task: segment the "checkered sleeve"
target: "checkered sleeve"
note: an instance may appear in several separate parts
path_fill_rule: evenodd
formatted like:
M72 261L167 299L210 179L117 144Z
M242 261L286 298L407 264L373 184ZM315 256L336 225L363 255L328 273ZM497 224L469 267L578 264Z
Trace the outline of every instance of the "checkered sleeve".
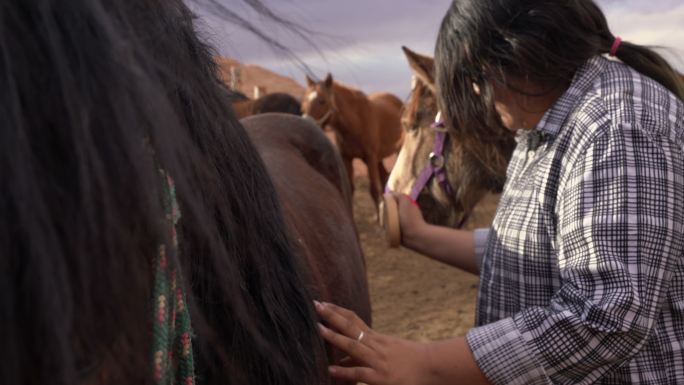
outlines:
M558 288L547 307L527 308L509 318L471 330L468 335L468 342L480 367L493 384L582 384L595 382L610 370L624 364L640 351L650 336L661 312L677 261L684 255L684 159L681 149L668 139L644 132L637 126L622 125L604 131L592 140L561 182L558 192L556 212L557 216L556 245L560 280Z
M475 252L475 262L479 270L482 266L482 262L485 252L486 248L486 244L490 233L490 228L478 228L473 231L474 246Z

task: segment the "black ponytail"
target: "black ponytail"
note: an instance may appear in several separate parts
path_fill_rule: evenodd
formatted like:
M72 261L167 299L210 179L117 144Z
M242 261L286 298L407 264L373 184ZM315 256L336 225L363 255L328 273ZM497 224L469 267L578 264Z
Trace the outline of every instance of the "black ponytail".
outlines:
M616 52L616 57L639 72L657 81L673 93L678 96L680 100L684 101L684 81L681 75L659 54L652 49L647 47L623 41L620 45Z

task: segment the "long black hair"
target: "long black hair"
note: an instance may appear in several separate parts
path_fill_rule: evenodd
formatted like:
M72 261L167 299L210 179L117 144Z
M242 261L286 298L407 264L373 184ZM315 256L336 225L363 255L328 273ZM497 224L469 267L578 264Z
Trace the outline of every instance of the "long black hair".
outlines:
M180 262L184 272L195 330L200 383L283 384L314 384L323 381L317 357L324 357L309 296L305 289L305 273L288 244L274 189L256 152L230 110L213 61L211 49L196 36L193 15L181 0L64 1L52 0L5 1L0 7L0 174L3 186L0 193L0 321L5 335L0 361L0 374L4 382L18 384L151 383L152 277L151 261L159 245L170 242L161 198L160 168L173 177L181 210Z
M440 99L440 106L450 126L463 140L484 141L498 140L506 134L494 110L491 81L496 80L505 83L507 75L529 80L548 87L550 91L569 84L577 69L591 57L609 52L615 39L600 8L591 0L454 0L442 22L436 47L436 77ZM659 54L648 48L623 41L615 56L639 72L656 80L684 100L684 84L679 75ZM479 86L482 95L476 96L473 92L473 82Z

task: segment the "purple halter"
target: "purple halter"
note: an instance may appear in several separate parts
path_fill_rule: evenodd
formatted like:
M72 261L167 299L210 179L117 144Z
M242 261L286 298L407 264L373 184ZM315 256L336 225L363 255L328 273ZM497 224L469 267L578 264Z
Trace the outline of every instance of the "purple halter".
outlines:
M429 162L423 169L416 180L409 195L416 202L421 192L433 178L436 178L439 184L446 194L451 196L453 192L451 187L447 179L447 175L445 165L444 148L447 137L447 132L442 130L436 133L433 149L429 156ZM444 129L444 124L440 121L436 121L431 128L440 129Z
M441 119L441 111L436 117L435 122L430 127L434 129L439 129L436 134L432 152L430 153L428 163L423 169L414 183L409 196L415 204L421 192L433 178L437 178L438 183L442 189L449 197L453 197L453 190L447 179L446 162L444 155L444 149L446 142L448 132L444 129L445 125ZM468 219L469 215L466 214L461 220L456 228L462 228L465 223ZM389 186L385 186L385 193L392 192Z
M447 175L445 165L444 148L447 137L447 133L444 129L444 124L441 120L441 113L437 115L435 123L430 127L441 130L436 133L433 149L429 156L429 162L422 170L412 187L409 197L416 202L421 192L433 178L437 178L439 184L446 194L452 197L453 191L447 179ZM390 186L386 186L385 191L391 192Z
M444 156L444 149L446 142L448 133L445 129L445 125L441 119L441 112L439 112L435 119L435 123L431 124L431 128L438 130L436 134L432 152L430 153L428 163L423 169L414 183L409 196L413 202L417 204L417 200L421 192L433 178L437 178L438 183L449 198L453 198L454 194L451 185L448 183L446 165L446 160ZM469 213L467 211L456 227L461 229L469 218ZM386 193L392 192L388 184L385 188Z

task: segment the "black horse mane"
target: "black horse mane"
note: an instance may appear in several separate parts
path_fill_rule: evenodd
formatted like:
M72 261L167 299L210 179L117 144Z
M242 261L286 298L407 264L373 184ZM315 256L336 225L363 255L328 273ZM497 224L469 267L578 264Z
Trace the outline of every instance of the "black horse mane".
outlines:
M65 1L51 0L26 0L4 3L0 17L0 115L0 174L3 185L0 195L0 290L0 321L5 335L0 361L0 375L10 384L151 383L152 351L151 260L160 244L169 242L169 229L163 224L164 210L160 201L159 168L173 177L181 207L180 258L190 296L200 383L245 384L316 384L324 381L317 357L324 357L303 270L286 237L275 192L262 163L244 131L229 110L225 93L220 87L212 52L195 34L193 15L180 0Z

